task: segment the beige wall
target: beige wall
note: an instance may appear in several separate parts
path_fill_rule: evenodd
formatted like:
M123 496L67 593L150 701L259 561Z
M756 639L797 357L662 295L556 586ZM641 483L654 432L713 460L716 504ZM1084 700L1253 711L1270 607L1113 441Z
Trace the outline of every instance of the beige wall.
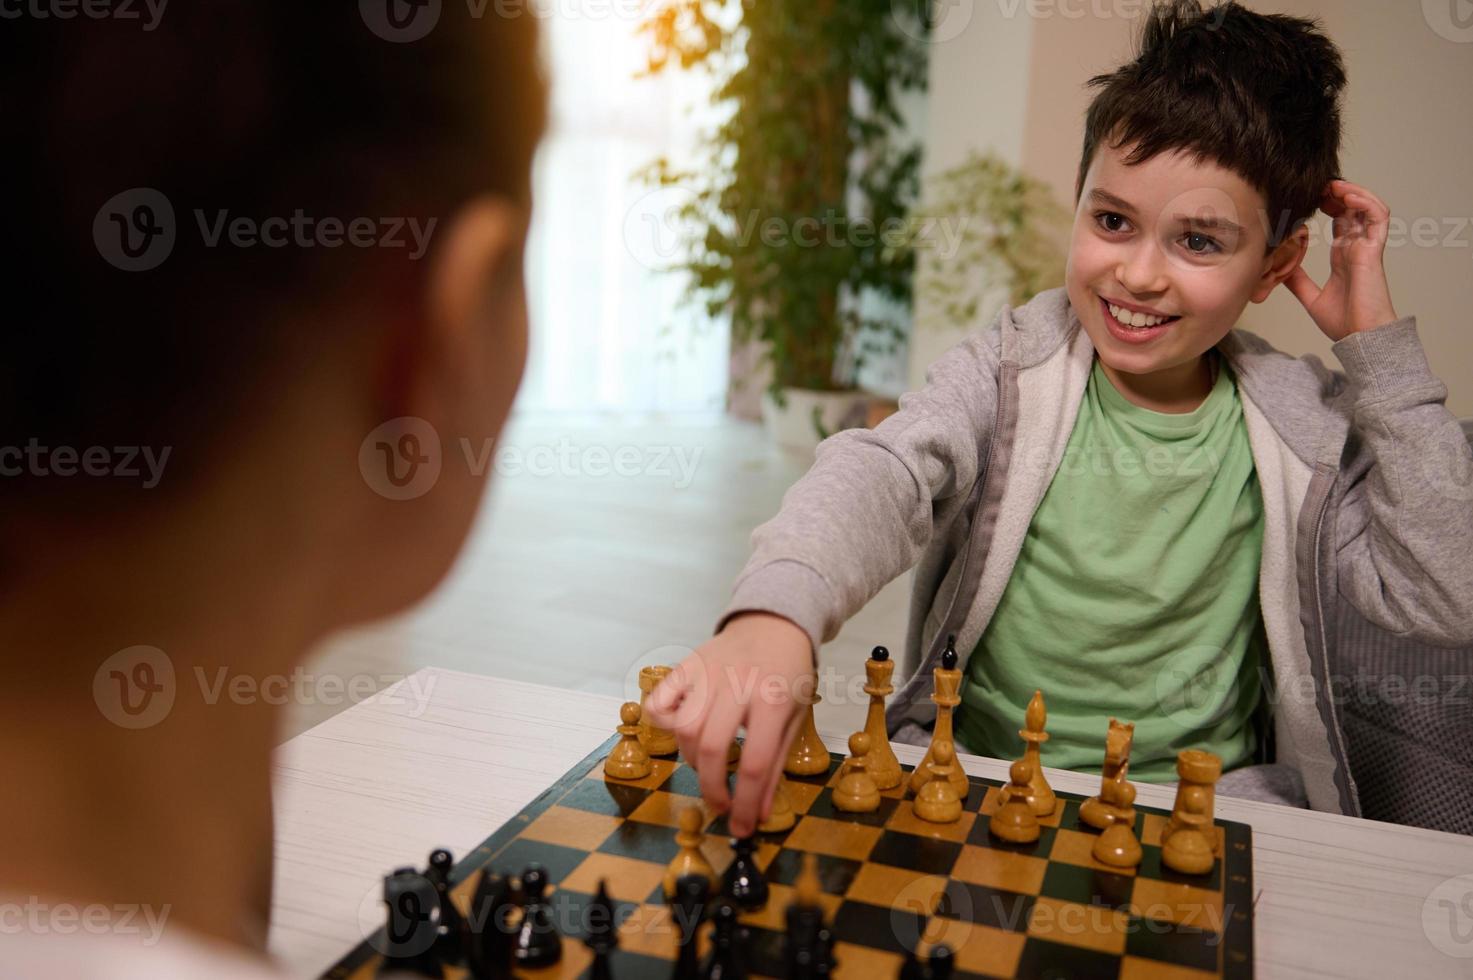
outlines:
M1346 58L1349 76L1342 161L1345 178L1375 191L1407 225L1386 258L1393 299L1400 315L1415 314L1432 363L1451 391L1449 406L1461 417L1473 416L1473 105L1473 29L1460 32L1449 22L1430 24L1428 15L1442 0L1248 0L1253 10L1319 18ZM944 168L965 154L965 145L996 150L1055 187L1061 201L1072 204L1089 78L1130 58L1143 4L1122 0L975 0L973 22L959 36L938 43L932 66L928 171ZM1336 367L1330 346L1289 291L1280 288L1265 304L1248 308L1241 323L1292 354L1317 353ZM1305 263L1312 277L1322 283L1328 272L1327 235L1321 235ZM1018 69L1020 43L1028 44L1025 69L1007 81L981 84L988 65ZM920 375L913 362L912 383Z

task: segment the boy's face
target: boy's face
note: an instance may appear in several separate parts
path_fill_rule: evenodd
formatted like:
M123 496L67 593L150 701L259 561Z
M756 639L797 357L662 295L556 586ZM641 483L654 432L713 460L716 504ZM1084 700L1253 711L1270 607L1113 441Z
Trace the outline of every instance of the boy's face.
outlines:
M1260 193L1235 173L1178 151L1166 152L1131 168L1123 162L1132 147L1113 148L1106 141L1088 170L1077 211L1067 263L1066 284L1072 305L1106 367L1125 374L1149 375L1194 363L1233 329L1248 301L1261 302L1299 263L1302 235L1292 238L1272 255L1266 254L1265 201ZM1107 302L1177 318L1160 325L1142 327L1120 321L1107 307Z

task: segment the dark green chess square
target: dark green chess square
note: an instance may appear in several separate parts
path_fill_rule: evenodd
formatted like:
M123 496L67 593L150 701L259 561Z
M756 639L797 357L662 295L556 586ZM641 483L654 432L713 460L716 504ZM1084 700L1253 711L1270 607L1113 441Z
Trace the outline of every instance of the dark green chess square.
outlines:
M900 801L891 797L882 796L878 807L875 811L866 813L857 813L840 810L835 806L833 798L834 787L826 787L808 808L806 815L820 817L875 827L883 827L898 808Z
M609 955L610 971L614 977L665 977L672 969L673 957L669 960L625 950L616 949ZM591 966L579 974L579 980L591 980L593 974Z
M831 929L837 940L901 955L909 955L920 942L928 917L918 912L889 906L877 906L866 903L845 900L834 914Z
M1025 943L1014 975L1018 977L1043 978L1050 980L1074 980L1078 978L1112 978L1118 975L1120 965L1118 957L1111 954L1029 937Z
M939 917L984 925L1004 931L1021 933L1027 930L1035 900L1033 896L955 880L951 880L933 914Z
M814 853L816 872L822 892L842 896L847 892L863 865L861 861ZM794 885L802 870L805 851L781 849L765 869L764 875L769 884Z
M538 864L544 869L549 884L555 885L577 868L587 857L587 852L579 849L521 838L516 838L492 857L489 867L502 874L520 876L531 864Z
M630 820L626 820L596 849L601 852L662 865L669 864L682 849L675 839L678 832L676 828Z
M580 892L558 889L548 897L553 923L560 935L580 941L589 935L591 927L596 924L594 918L595 896ZM638 904L610 898L610 905L613 910L612 928L616 930L638 910Z
M653 791L641 787L617 784L597 779L582 779L558 801L558 805L617 817L626 818L645 802Z
M699 798L703 795L701 791L699 772L689 765L679 765L660 786L659 790L682 796ZM729 792L734 791L736 776L735 772L727 772L727 787Z
M1135 877L1060 862L1049 862L1041 888L1041 894L1059 900L1082 905L1105 906L1116 909L1124 909L1130 905Z
M706 831L707 836L729 838L733 837L729 829L728 814L721 814L714 819ZM784 831L772 833L757 832L753 838L760 844L773 844L781 846L796 827L796 820L794 826Z
M1187 926L1131 916L1128 920L1126 954L1207 971L1218 971L1223 939L1216 934Z
M925 874L947 877L964 847L961 843L886 830L868 854L869 861L907 869Z
M752 975L775 977L785 976L784 951L785 937L782 932L751 926L745 926L746 934L742 949L744 964ZM649 974L652 977L669 975L665 974Z
M979 813L985 800L987 790L991 787L999 787L1004 784L993 781L981 779L977 777L970 777L967 796L963 801L963 811L968 812Z

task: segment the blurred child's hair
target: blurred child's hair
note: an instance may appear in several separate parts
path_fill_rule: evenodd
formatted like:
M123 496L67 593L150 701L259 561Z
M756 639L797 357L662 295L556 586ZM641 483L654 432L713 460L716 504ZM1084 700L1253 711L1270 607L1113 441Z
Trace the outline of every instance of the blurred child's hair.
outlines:
M1108 139L1115 148L1135 145L1126 162L1133 166L1173 149L1188 152L1237 173L1264 196L1267 206L1269 248L1275 247L1318 209L1329 181L1338 177L1341 130L1340 95L1348 80L1340 52L1314 21L1283 15L1263 15L1230 1L1205 10L1199 0L1159 0L1144 22L1137 58L1113 72L1092 78L1088 85L1101 88L1088 110L1082 156L1076 186L1076 203L1083 192L1085 176L1100 146Z
M405 218L437 222L430 258L459 206L484 193L530 204L530 166L547 112L534 16L468 16L465 6L446 2L438 26L412 43L395 43L369 28L369 4L340 0L214 0L166 5L153 26L118 17L22 17L6 21L0 46L0 101L8 142L0 167L4 191L5 351L0 360L0 447L171 447L165 492L236 444L234 434L259 424L297 377L323 364L370 363L362 353L386 344L374 331L418 316L430 261L414 259ZM155 269L126 272L108 261L94 238L94 224L109 199L137 188L157 189L172 206L177 234L172 253ZM340 221L336 247L236 247L206 234L237 218L291 220L298 211L314 221ZM36 479L11 472L0 478L0 511L13 515L17 502L70 503L81 494L109 506L123 497L129 481ZM373 220L375 241L406 243L395 247L356 247L341 230L356 218Z

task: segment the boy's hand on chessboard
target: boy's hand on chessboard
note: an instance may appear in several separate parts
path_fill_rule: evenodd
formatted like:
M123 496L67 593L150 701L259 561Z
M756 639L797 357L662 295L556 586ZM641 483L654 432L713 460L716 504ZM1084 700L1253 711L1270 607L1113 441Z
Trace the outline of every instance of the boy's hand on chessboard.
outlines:
M733 618L724 629L674 668L669 676L650 694L646 704L649 722L674 733L682 756L699 771L702 798L720 813L729 811L728 822L732 835L742 838L753 833L759 820L766 819L789 746L802 719L803 698L810 696L816 685L810 641L806 633L786 618L766 613L746 613ZM746 730L733 801L727 787L727 756L731 742L742 725Z
M1300 264L1284 282L1325 335L1338 342L1353 333L1366 331L1398 320L1392 304L1384 264L1390 217L1389 207L1371 191L1342 179L1329 184L1320 208L1334 219L1330 278L1319 288Z

